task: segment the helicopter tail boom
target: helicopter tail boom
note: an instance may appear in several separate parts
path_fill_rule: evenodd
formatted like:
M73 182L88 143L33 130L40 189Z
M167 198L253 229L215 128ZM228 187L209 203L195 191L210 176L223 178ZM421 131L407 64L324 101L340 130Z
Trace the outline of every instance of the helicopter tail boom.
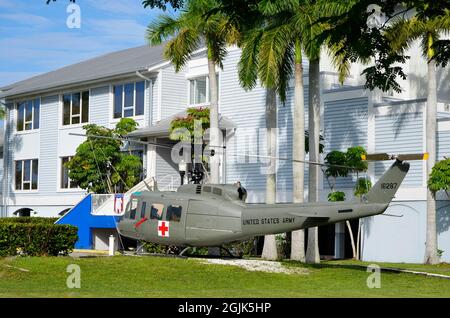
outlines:
M404 162L397 159L388 170L381 177L378 181L371 189L367 194L366 198L369 203L389 203L394 197L401 184L409 170L410 166L409 162Z

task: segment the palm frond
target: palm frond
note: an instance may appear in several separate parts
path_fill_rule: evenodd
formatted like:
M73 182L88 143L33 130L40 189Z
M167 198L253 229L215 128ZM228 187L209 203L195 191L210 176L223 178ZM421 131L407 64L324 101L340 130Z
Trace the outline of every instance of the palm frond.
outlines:
M280 76L281 68L285 55L288 51L292 43L292 33L289 25L284 25L265 31L261 39L261 49L258 58L259 60L258 75L265 87L275 88L279 85L278 81Z
M156 19L152 22L151 22L147 28L146 35L147 39L151 45L159 45L165 40L174 35L178 32L181 25L181 18L176 19L168 15L161 15Z
M414 41L422 37L426 31L427 27L424 21L417 19L417 17L413 17L409 19L405 19L401 17L394 20L393 24L386 30L385 35L389 41L393 50L401 52L409 48Z
M201 38L201 37L198 33L191 29L184 28L179 31L177 36L169 41L166 46L164 52L164 58L171 60L174 65L177 72L183 68L192 53L198 48Z
M280 64L280 69L278 74L277 92L280 97L280 99L283 103L286 101L286 97L289 86L289 82L292 77L294 66L294 58L295 54L294 49L294 45L289 44L286 49L282 57Z
M256 86L258 75L258 59L261 46L261 40L264 33L262 29L254 29L247 34L242 43L242 49L241 56L240 60L238 64L238 70L239 80L242 87L247 90L252 88Z

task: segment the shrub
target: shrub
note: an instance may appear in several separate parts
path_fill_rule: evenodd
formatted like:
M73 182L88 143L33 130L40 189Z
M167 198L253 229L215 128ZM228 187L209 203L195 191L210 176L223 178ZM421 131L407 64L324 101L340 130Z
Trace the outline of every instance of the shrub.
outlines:
M54 224L59 218L36 217L9 217L7 218L0 218L0 224L3 223L24 223L43 224Z
M60 254L66 255L72 251L78 238L76 227L69 225L57 225L53 224L55 219L35 218L6 218L0 220L0 256L13 256L18 254L30 256L56 256Z

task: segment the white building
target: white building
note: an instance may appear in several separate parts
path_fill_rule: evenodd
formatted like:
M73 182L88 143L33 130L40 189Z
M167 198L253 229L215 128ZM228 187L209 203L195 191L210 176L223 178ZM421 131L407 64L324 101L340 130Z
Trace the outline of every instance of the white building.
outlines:
M83 133L82 126L88 122L111 127L122 117L132 117L140 124L133 136L153 141L168 141L168 124L172 118L190 106L208 106L207 64L204 50L198 50L181 72L176 73L172 65L162 59L162 47L143 46L109 54L38 76L1 88L0 98L6 98L7 110L4 155L4 176L2 184L2 215L25 214L31 210L38 216L55 216L79 202L87 193L73 186L62 163L73 154L84 138L69 133ZM359 76L364 66L354 65L345 85L340 85L328 58L324 56L321 63L322 107L322 133L325 139L325 152L361 145L371 152L407 153L425 151L426 62L420 57L418 48L411 48L412 58L405 68L408 79L402 82L403 94L385 94L363 90L364 79ZM262 172L264 163L257 159L245 162L235 154L246 152L264 154L264 134L257 134L257 129L265 127L265 90L259 87L247 92L240 87L237 72L240 49L230 48L223 69L218 69L221 127L226 133L226 154L221 157L221 179L225 184L240 180L249 192L248 202L263 202L265 197L265 176ZM422 262L424 255L426 224L426 171L424 162L414 162L394 201L386 213L393 216L377 216L363 220L362 256L364 260ZM155 176L161 188L173 188L179 181L177 167L171 160L169 150L147 146L134 149L142 155L146 176ZM450 96L448 84L449 71L439 70L439 85L438 155L440 159L450 152ZM286 103L278 107L278 151L280 157L291 157L293 90L291 86ZM439 248L444 251L442 260L450 262L450 200L440 193L438 204L438 226ZM320 228L321 254L334 255L347 237L343 225ZM290 202L292 195L292 167L288 161L280 161L277 172L278 202ZM351 198L355 177L338 180L338 186ZM375 181L387 167L388 163L371 164L368 175ZM308 66L305 60L305 102L308 97ZM325 201L329 191L326 181L322 181L321 197Z

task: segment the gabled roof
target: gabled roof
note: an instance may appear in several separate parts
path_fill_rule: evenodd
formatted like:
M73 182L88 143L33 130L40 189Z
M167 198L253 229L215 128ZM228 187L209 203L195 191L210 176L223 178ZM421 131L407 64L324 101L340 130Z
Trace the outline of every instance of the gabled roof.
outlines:
M56 88L83 82L90 81L146 70L164 62L163 51L165 43L152 47L148 45L132 48L107 54L71 65L40 75L0 88L0 98L17 95L46 90L52 88Z

